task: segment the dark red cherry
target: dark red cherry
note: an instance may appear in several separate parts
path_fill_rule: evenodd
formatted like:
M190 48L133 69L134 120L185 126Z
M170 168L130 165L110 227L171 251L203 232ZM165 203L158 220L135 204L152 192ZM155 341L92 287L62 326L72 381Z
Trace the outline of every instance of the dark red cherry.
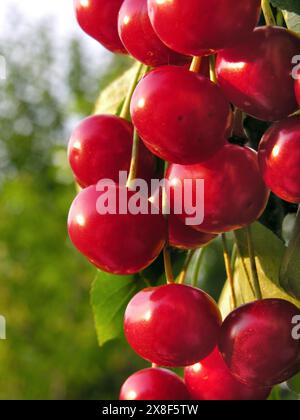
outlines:
M258 119L266 121L276 121L285 118L297 109L297 105L294 90L294 80L292 76L292 58L300 52L300 38L295 34L283 28L269 27L258 27L247 40L235 47L223 50L218 55L216 67L218 82L230 102L248 114Z
M298 77L295 81L295 90L297 102L299 107L300 107L300 74L299 72Z
M183 400L189 400L190 398L186 387L182 380L174 373L166 369L154 368L150 368L139 371L128 378L122 387L120 395L120 400L168 400L172 401Z
M75 128L70 139L68 150L69 161L77 181L83 187L95 184L100 180L106 178L111 179L117 183L119 182L119 171L125 171L129 172L132 151L133 137L133 128L131 124L125 120L116 116L110 115L95 115L84 120ZM137 177L147 180L151 179L155 171L155 165L154 158L141 142L139 152L139 163Z
M127 52L120 39L118 33L118 14L123 1L124 0L74 0L74 4L77 20L81 28L89 35L95 39L110 51L117 53L125 53Z
M122 41L128 52L135 58L146 65L153 67L170 64L183 64L190 60L188 57L178 54L167 47L158 37L152 28L148 14L147 4L147 0L124 0L119 13L119 34Z
M183 220L192 219L193 227L201 232L220 233L245 227L259 218L265 209L269 196L269 191L266 187L259 170L257 153L252 149L231 144L227 144L211 159L199 164L187 166L171 164L168 169L167 176L171 186L171 208L182 207L183 213L178 216ZM204 197L196 183L204 179ZM201 213L201 207L204 212L204 220L200 219ZM185 195L193 198L183 200Z
M300 340L296 340L293 336L292 332L294 327L293 318L300 315L300 310L295 306L287 301L279 299L268 299L251 303L239 308L230 314L224 322L220 339L219 347L227 365L235 376L244 383L250 386L259 386L266 387L281 383L287 380L297 373L296 364L299 359L300 349Z
M207 358L192 366L185 368L184 380L192 400L214 401L221 400L221 401L232 400L266 400L271 392L270 388L264 388L250 387L238 381L231 373L224 361L217 347Z
M265 181L268 187L278 196L284 200L294 203L300 203L300 116L295 116L275 124L267 131L263 137L259 147L259 161L261 170Z
M167 161L182 164L188 164L197 163L206 159L211 156L225 144L224 136L231 122L231 110L229 104L218 87L206 78L182 68L173 66L165 66L151 72L140 81L134 93L131 104L131 113L133 122L145 144L155 155Z
M190 0L186 1L178 0L166 1L148 0L149 15L153 26L156 32L162 41L172 49L184 54L197 56L201 55L208 50L217 50L235 44L253 30L259 20L261 0L245 0L241 1L231 0Z
M153 262L161 252L166 240L166 223L163 215L145 214L131 214L127 209L133 208L131 205L135 199L135 193L123 187L111 186L101 192L96 190L96 186L91 186L81 191L73 203L69 212L68 225L69 235L75 247L100 269L111 273L125 275L139 272ZM149 203L147 197L141 197L139 205L146 210Z
M194 249L202 247L206 245L216 238L216 236L208 233L204 233L197 231L190 226L188 226L176 216L172 214L168 218L169 245L176 248L183 249Z
M130 302L125 312L124 329L127 340L136 353L145 359L160 366L177 367L190 365L207 356L213 349L218 341L221 322L221 315L215 302L207 294L200 290L186 285L172 284L153 288L148 288L138 293Z

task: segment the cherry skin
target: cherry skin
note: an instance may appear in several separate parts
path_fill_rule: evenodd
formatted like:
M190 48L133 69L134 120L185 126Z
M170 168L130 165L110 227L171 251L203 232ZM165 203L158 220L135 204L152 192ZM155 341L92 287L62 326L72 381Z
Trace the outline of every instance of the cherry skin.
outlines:
M168 219L169 245L173 247L186 250L191 249L196 249L204 246L208 244L217 237L215 235L201 232L197 231L190 226L186 225L175 215L171 214Z
M235 47L223 50L218 54L216 68L218 82L229 101L248 114L258 119L266 121L274 121L281 120L297 110L297 105L294 90L294 80L292 76L292 58L300 52L300 37L285 29L276 27L262 27L256 29L250 37L244 42Z
M292 322L293 318L300 315L300 310L288 301L277 299L267 299L248 304L239 308L230 314L223 323L219 347L227 365L235 377L249 386L256 386L269 387L284 382L297 373L296 366L300 353L300 340L295 340L292 335L292 330L294 326Z
M297 102L299 107L300 107L300 74L299 72L298 77L295 81L295 90Z
M266 400L271 392L270 388L254 388L246 386L237 380L231 373L224 361L217 347L207 358L192 366L185 368L185 373L184 377L185 383L193 400L213 401L222 400L220 401L239 400Z
M232 121L230 105L224 97L220 89L206 78L183 68L172 66L166 66L153 70L140 81L133 95L131 106L131 113L133 122L145 144L151 152L164 160L181 164L194 164L207 159L225 144L225 134Z
M114 185L110 187L108 191L103 192L97 191L95 186L91 186L81 191L73 203L69 212L68 227L70 238L77 249L99 268L110 273L124 275L136 273L150 265L157 257L163 248L166 238L166 223L164 217L160 214L140 214L134 215L130 213L122 214L119 210L122 200L129 205L135 193L123 187ZM111 211L107 215L107 207L116 200L117 210L115 215ZM148 206L148 198L141 198L144 206ZM119 198L121 193L124 199ZM126 199L126 192L129 197Z
M168 168L166 176L171 185L170 201L172 210L177 207L180 199L184 212L178 216L185 222L188 217L193 219L196 214L195 208L186 200L181 200L186 194L180 192L192 188L193 205L197 204L200 212L202 204L204 208L204 221L192 227L198 231L218 234L224 232L238 229L247 226L259 218L265 209L269 198L269 191L266 187L259 170L257 154L253 149L227 143L213 158L200 164L187 166L172 164ZM205 192L204 197L197 195L197 180L204 180L204 186ZM186 179L189 183L185 184Z
M95 184L102 179L107 178L119 183L119 171L125 171L129 172L132 151L133 137L133 128L131 124L124 119L111 115L95 115L84 120L75 128L69 141L68 154L70 164L76 179L80 186L85 187ZM137 176L148 181L153 177L155 170L155 164L153 156L141 142L139 150L139 160Z
M78 23L83 30L85 32L100 43L109 50L115 53L127 53L118 35L118 14L123 1L124 0L74 0L74 6Z
M185 400L189 400L190 397L186 387L182 380L174 373L166 369L154 368L150 368L139 371L128 378L122 387L120 395L120 400L167 400L172 401Z
M153 288L148 288L138 293L130 302L125 312L124 329L127 340L136 353L145 359L160 366L175 367L181 367L190 365L207 356L214 348L218 342L221 322L221 314L215 302L207 294L200 290L186 285L172 284Z
M153 26L160 39L169 47L174 50L184 54L198 56L208 52L206 50L218 50L233 45L252 31L258 22L261 4L259 0L245 0L241 1L231 0L192 0L186 1L178 0L166 1L148 0L148 6L150 19Z
M190 61L187 57L179 54L173 51L166 46L162 42L155 33L151 25L150 20L148 15L147 0L124 0L119 13L119 34L122 41L128 52L136 59L148 66L155 67L171 64L176 64L180 65Z
M295 116L273 125L264 135L259 147L259 161L261 170L265 181L268 187L278 196L284 200L294 203L300 203L300 116Z

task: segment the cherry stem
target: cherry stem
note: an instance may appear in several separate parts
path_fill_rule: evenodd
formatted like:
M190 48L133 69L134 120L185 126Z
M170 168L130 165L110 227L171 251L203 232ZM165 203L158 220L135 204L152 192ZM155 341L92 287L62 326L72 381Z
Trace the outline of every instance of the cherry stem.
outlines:
M234 278L232 269L231 258L229 251L227 239L227 237L225 233L223 233L222 236L223 252L226 271L230 286L232 302L234 309L237 308L237 300L235 291Z
M192 286L197 287L198 285L198 281L201 267L204 257L206 248L201 248L199 251L199 256L198 254L197 259L194 273L193 278Z
M242 254L240 247L238 238L236 232L234 232L235 241L237 252L237 254L242 264L243 269L249 286L254 297L255 297L255 291L246 265L245 260Z
M170 252L168 244L167 243L163 250L164 262L166 278L168 284L172 284L175 283L172 267L171 260Z
M202 57L200 56L195 56L192 61L190 68L190 71L197 73L199 73L201 67Z
M271 7L270 4L269 0L262 0L261 3L261 5L265 20L267 25L275 26L276 25L276 21Z
M127 181L127 187L129 188L132 181L136 179L138 166L139 150L139 136L136 129L134 129L133 143L131 161L130 165L130 169Z
M192 250L188 252L187 255L185 262L179 277L178 282L180 284L184 284L186 279L187 274L190 263L193 258L195 254L196 250Z
M252 280L254 286L255 294L257 300L261 300L263 298L261 289L260 284L257 267L255 256L254 243L253 245L252 230L250 224L246 229L247 236L248 248L249 255L251 268Z
M147 71L143 69L146 67L142 64L139 64L134 79L133 79L126 96L122 109L120 113L120 117L124 119L128 119L129 118L129 114L131 99L138 82L140 79L142 75L142 74Z

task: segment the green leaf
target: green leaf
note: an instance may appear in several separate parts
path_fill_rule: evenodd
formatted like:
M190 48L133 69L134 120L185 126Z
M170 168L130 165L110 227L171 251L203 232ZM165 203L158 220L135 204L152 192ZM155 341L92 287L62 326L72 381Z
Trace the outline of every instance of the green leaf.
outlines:
M129 302L134 295L147 286L145 282L138 276L121 276L113 275L99 271L95 280L92 286L91 295L91 300L94 314L95 322L99 345L102 346L109 341L121 337L123 333L123 321L124 313Z
M281 10L285 10L291 12L297 13L300 14L300 5L299 0L271 0L272 5L281 9Z
M283 13L288 29L298 34L300 34L300 18L299 14L293 13L294 12L283 11Z
M139 63L135 63L132 67L114 81L106 88L102 91L97 101L95 109L95 114L117 114L119 113L131 83L135 76L135 75L139 68Z
M292 391L300 395L300 374L295 375L293 378L289 380L287 384L291 391Z
M282 262L280 272L280 282L281 286L295 297L300 299L300 240L300 209L299 211L296 220L292 237L286 250Z
M259 278L263 296L263 298L281 298L289 301L300 307L300 302L292 297L280 287L279 280L280 264L285 251L285 245L274 233L259 223L255 223L252 227L252 232ZM247 238L245 230L238 230L236 235L242 258L237 258L235 266L234 277L234 281L238 304L238 306L255 300L251 280L251 270L247 242ZM224 288L219 302L220 308L224 317L228 315L232 310L231 303L231 297L229 283L227 282Z

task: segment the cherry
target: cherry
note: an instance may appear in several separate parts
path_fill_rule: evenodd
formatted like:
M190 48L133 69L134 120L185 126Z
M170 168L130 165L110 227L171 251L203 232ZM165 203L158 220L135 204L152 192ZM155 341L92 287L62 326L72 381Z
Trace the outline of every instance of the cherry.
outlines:
M232 45L250 33L254 28L259 20L261 0L245 0L241 1L231 0L194 0L184 1L178 0L166 1L148 0L149 15L153 26L156 32L162 41L172 49L184 54L198 56L208 52L207 50L218 50Z
M78 183L83 187L95 184L100 180L106 178L119 182L119 171L125 171L129 172L132 151L133 135L133 128L131 124L125 120L112 115L95 115L84 120L77 126L73 132L69 143L68 154L71 167ZM148 180L152 179L155 169L154 158L141 142L139 152L139 164L137 173L137 177Z
M261 170L265 181L268 187L278 196L284 200L294 203L300 203L300 116L295 116L273 125L264 135L259 147L259 161Z
M257 155L255 151L247 147L243 147L227 143L214 157L207 161L196 165L187 166L171 164L167 171L167 178L170 182L171 188L171 209L179 204L177 200L182 200L182 207L184 212L177 216L184 220L192 217L194 208L190 207L188 202L181 199L187 194L183 192L192 187L193 204L201 205L201 199L204 206L204 222L192 227L202 232L220 233L245 227L259 218L267 205L269 194L259 170ZM205 180L205 197L197 197L196 192L196 180ZM192 185L185 185L185 180L192 180Z
M185 376L184 374L185 383L193 400L207 400L209 401L220 400L224 401L229 400L266 400L271 392L270 388L253 388L243 384L234 377L226 365L217 347L207 358L192 366L185 368Z
M275 385L283 382L290 378L297 372L296 368L297 358L299 362L300 348L300 341L293 338L292 333L293 325L292 321L295 316L299 316L300 310L295 306L287 301L279 299L267 299L248 304L237 309L229 315L223 324L219 346L221 352L227 365L235 376L244 383L250 386L259 386L266 387Z
M169 242L170 246L181 249L196 249L204 246L211 242L217 236L208 233L204 233L197 231L190 226L185 225L178 217L172 214L168 218Z
M119 38L117 25L118 15L123 0L74 0L74 4L77 20L82 30L99 42L110 51L117 53L125 53L127 52Z
M229 104L224 97L220 89L206 78L182 68L173 66L165 66L154 70L141 80L134 93L131 104L131 113L133 122L145 144L155 155L167 161L182 164L193 164L206 159L214 154L225 142L224 136L231 122L231 110Z
M176 284L171 284L158 287L146 289L138 293L130 302L125 313L124 327L126 338L133 349L143 358L161 366L174 367L188 366L207 356L214 348L218 340L221 321L221 315L215 302L207 294L200 290L189 286Z
M181 379L174 373L166 369L154 368L150 368L139 371L128 378L122 387L120 395L120 400L168 400L172 401L183 400L189 400L190 398L186 387Z
M184 64L190 59L173 51L166 46L162 42L157 36L152 28L148 14L147 0L124 0L119 13L119 34L122 41L127 50L132 56L146 65L153 67L170 64Z
M113 185L105 192L97 191L95 186L91 186L81 191L71 206L68 221L68 227L70 238L77 249L99 268L110 273L123 275L137 273L152 263L157 257L165 244L166 236L166 223L164 217L160 214L155 215L150 213L133 215L128 212L124 214L118 211L122 200L128 205L135 195L133 191L127 190L125 186L119 186ZM109 214L105 214L106 206L113 205L116 199L116 214L112 214L113 207ZM147 197L141 198L141 207L150 205Z
M298 77L295 81L295 90L297 102L298 102L298 106L300 107L300 74L299 72Z
M285 118L297 109L297 105L294 90L294 81L292 77L292 58L300 52L300 37L283 28L269 26L257 28L246 41L235 47L223 50L218 54L216 66L217 77L219 84L229 101L248 114L258 119L266 121L276 121Z

